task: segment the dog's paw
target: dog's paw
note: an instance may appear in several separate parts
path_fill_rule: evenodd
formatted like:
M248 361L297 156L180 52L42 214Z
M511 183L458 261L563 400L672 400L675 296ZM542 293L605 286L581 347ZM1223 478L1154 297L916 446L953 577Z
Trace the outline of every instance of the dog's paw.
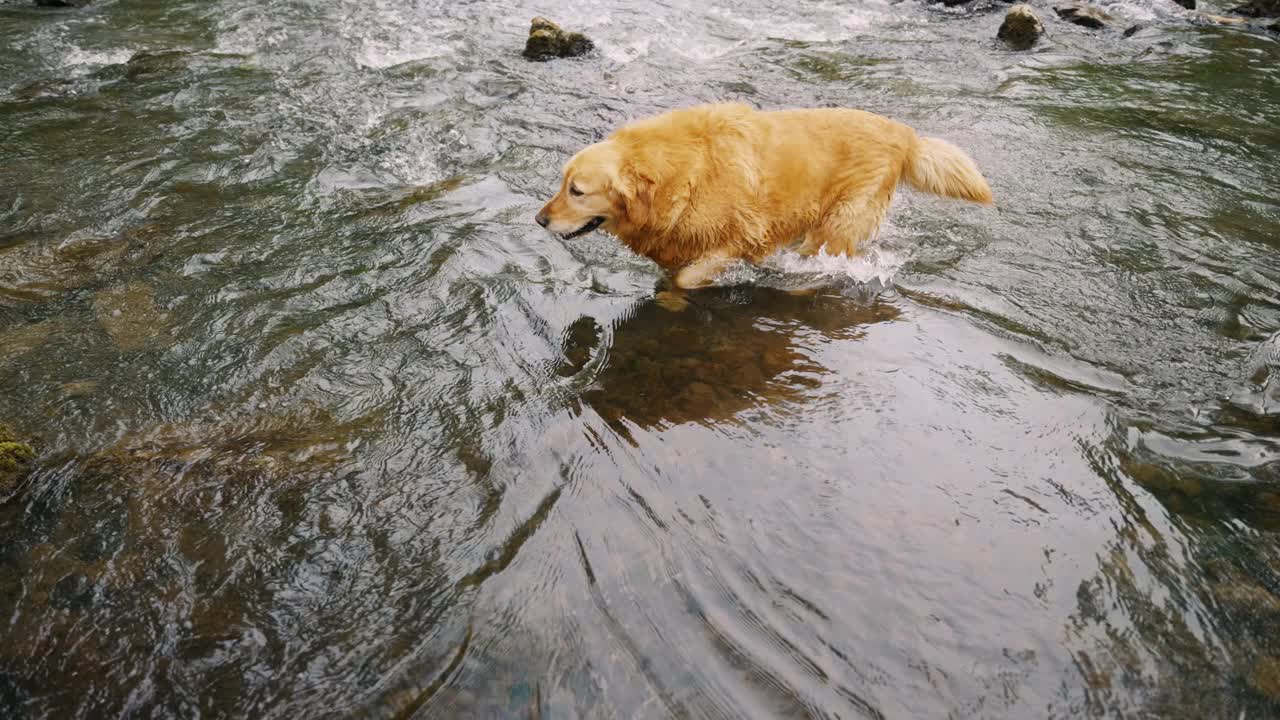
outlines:
M655 299L659 306L667 310L673 312L679 312L684 310L689 306L689 302L683 293L675 291L661 291L656 294Z

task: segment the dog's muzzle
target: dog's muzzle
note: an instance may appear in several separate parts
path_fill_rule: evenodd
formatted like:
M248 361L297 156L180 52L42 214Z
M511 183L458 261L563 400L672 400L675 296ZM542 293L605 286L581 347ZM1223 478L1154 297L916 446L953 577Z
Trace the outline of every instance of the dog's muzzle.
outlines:
M602 225L606 218L602 216L597 216L575 231L569 233L561 234L564 239L572 239L593 231Z

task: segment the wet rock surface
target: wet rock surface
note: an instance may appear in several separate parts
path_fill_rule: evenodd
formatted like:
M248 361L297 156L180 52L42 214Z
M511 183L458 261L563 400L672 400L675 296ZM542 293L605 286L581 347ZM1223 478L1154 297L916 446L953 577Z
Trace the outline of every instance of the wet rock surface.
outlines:
M1086 5L1067 5L1055 6L1054 9L1059 18L1076 25L1092 29L1102 29L1110 26L1113 21L1111 16L1096 6L1084 4Z
M1026 50L1033 46L1044 33L1044 27L1030 6L1026 4L1020 4L1010 8L997 32L997 38L1004 42L1013 50Z
M581 56L591 51L594 47L594 43L582 33L565 30L555 23L543 17L536 17L532 20L529 33L523 53L524 57L534 60L547 60L557 58L565 58Z

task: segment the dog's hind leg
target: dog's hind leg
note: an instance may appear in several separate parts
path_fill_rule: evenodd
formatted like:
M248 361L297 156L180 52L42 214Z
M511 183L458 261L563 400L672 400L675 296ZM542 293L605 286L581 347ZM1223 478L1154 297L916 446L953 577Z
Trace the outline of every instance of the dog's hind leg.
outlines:
M803 255L814 255L824 248L828 255L854 255L862 244L873 237L881 224L888 210L897 181L896 176L887 174L882 178L876 179L862 185L857 191L831 207L819 224L808 232L798 252Z

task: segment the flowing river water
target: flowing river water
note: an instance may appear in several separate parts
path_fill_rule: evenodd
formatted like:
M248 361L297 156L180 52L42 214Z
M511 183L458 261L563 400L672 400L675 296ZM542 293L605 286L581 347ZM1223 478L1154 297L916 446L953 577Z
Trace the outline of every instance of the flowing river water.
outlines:
M401 717L1260 718L1280 716L1280 40L1259 30L1203 26L1167 0L1111 3L1116 29L1095 32L1060 22L1038 4L1050 35L1030 52L1013 53L994 42L1002 11L861 0L789 3L595 0L574 4L392 0L104 0L77 10L8 1L0 17L0 420L37 450L35 471L0 497L0 716L22 718L177 717ZM569 154L631 118L717 98L768 107L852 106L886 114L968 149L991 181L998 207L985 209L903 191L871 252L858 260L776 258L759 269L739 268L679 313L654 303L658 271L601 233L563 242L531 222ZM586 58L533 64L518 55L534 14L589 33L598 50Z

